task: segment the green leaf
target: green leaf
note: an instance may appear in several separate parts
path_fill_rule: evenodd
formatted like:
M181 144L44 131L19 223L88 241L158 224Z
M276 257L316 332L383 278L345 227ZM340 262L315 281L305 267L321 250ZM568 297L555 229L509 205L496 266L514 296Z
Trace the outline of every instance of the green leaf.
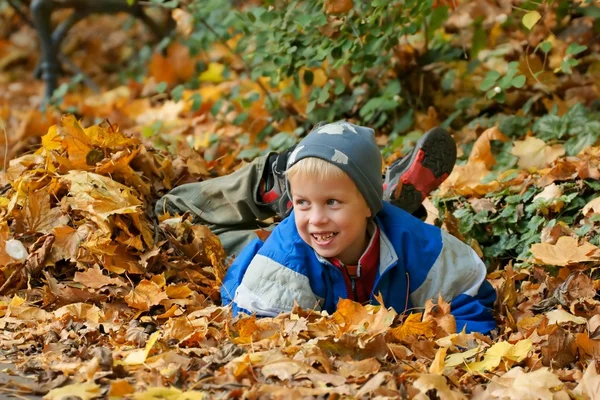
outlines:
M324 103L329 99L330 95L329 90L331 85L328 83L322 88L317 99L317 103L319 104L323 104Z
M526 77L524 75L520 75L513 78L513 79L511 83L513 87L519 88L523 87L526 81Z
M537 23L541 18L541 16L539 12L535 11L530 11L523 16L522 21L523 25L529 30L531 30Z
M587 46L583 45L580 45L576 43L571 43L566 50L566 54L569 55L576 55L586 50L587 50Z
M168 86L169 85L165 82L161 82L157 84L155 88L156 92L160 94L160 93L164 93Z
M493 70L494 71L489 71L480 86L480 90L486 91L490 89L495 85L497 80L500 78L500 74L497 71Z
M316 105L316 100L311 100L307 105L306 109L306 113L308 114L312 112Z
M183 85L179 85L177 86L171 90L171 96L174 101L178 102L182 97L184 89L184 87Z
M194 112L199 110L202 104L202 96L198 93L194 93L190 98L191 101L192 99L192 104L191 108Z
M547 54L552 48L552 42L548 41L545 41L540 45L540 49L545 53Z

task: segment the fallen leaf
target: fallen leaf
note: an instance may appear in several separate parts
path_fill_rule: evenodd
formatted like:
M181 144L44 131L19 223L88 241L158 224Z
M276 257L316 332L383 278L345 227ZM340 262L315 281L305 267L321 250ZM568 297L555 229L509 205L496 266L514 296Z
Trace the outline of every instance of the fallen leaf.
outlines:
M565 148L560 144L549 146L542 140L534 137L529 136L524 141L515 141L511 154L519 157L518 166L524 169L538 169L546 166L565 154Z
M448 385L444 376L435 374L420 374L419 378L411 386L420 391L420 395L413 398L420 400L431 399L430 393L437 398L447 400L459 400L468 399L465 395L459 392L451 390Z
M498 342L488 349L485 354L483 360L468 364L467 368L470 370L483 372L488 371L493 371L499 366L502 361L506 361L521 362L526 358L533 346L532 342L528 339L524 339L513 345L505 341Z
M397 339L402 341L411 336L417 336L422 335L426 337L433 337L434 333L433 328L429 322L421 321L422 317L422 313L413 313L408 315L404 322L398 327L394 328L390 330L391 334Z
M108 276L103 274L97 263L92 268L88 268L83 272L76 272L74 275L74 281L82 284L89 288L98 289L110 285L123 286L127 286L127 284L123 279L119 278L111 278Z
M163 300L167 300L168 298L167 294L154 282L147 280L142 280L124 299L130 307L144 311L148 311L152 306L157 305Z
M80 383L64 386L60 388L53 389L44 396L44 400L66 400L74 397L79 398L82 400L89 400L101 396L101 390L100 386L92 382L87 382L83 383Z
M573 391L574 394L581 396L586 396L590 399L596 399L600 398L600 376L597 371L595 361L591 361L588 365L583 376L583 377Z
M557 241L555 245L544 243L532 244L530 250L536 262L547 265L566 266L570 264L582 262L594 261L598 259L600 249L588 242L584 240L580 246L577 240L569 236L562 236Z
M568 394L562 390L562 383L558 377L545 367L540 368L532 372L524 372L521 367L514 367L505 374L491 381L486 389L485 394L491 399L530 400L565 400L569 399ZM562 397L558 397L561 392Z
M563 323L572 322L576 324L586 324L588 319L581 317L577 317L562 309L556 309L545 314L548 319L548 324L550 325Z

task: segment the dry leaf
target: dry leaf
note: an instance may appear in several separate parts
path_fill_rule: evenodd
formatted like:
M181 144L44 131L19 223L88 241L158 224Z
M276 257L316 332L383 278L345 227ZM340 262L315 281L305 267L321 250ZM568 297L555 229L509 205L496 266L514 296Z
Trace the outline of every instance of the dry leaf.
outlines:
M569 236L562 236L557 241L555 245L544 243L533 244L530 250L536 262L547 265L566 266L570 264L597 260L600 255L599 248L584 240L580 246L577 240Z
M163 300L167 300L168 297L164 291L154 282L146 280L142 280L124 299L130 307L145 311L149 310L152 306L157 305Z
M542 140L531 136L522 141L515 141L511 154L519 157L518 166L524 169L528 169L532 168L537 169L541 168L553 162L565 153L564 147L560 144L549 146Z

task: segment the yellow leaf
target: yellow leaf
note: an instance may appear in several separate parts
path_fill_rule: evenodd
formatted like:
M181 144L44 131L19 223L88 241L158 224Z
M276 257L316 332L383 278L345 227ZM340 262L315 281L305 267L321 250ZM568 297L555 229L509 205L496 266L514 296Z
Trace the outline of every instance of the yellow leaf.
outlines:
M550 325L555 324L559 324L568 322L572 322L578 324L587 324L587 319L582 317L578 317L562 309L556 309L545 314L548 319L548 324Z
M101 394L100 386L92 382L88 382L84 383L78 383L61 387L54 389L49 392L44 397L45 400L61 400L71 398L79 398L82 400L87 400L99 397Z
M511 153L512 154L519 157L518 166L524 169L538 169L546 166L565 154L564 147L560 144L549 146L542 140L534 137L528 137L522 141L515 141Z
M408 315L408 316L401 326L391 329L391 332L394 337L399 340L403 340L410 336L415 335L422 335L428 337L433 337L434 333L431 324L427 322L421 322L422 313L413 313Z
M482 351L481 345L474 348L461 353L452 354L447 357L445 361L445 367L450 367L450 368L458 366L466 362L466 360L476 355Z
M541 19L541 16L539 12L535 11L530 11L523 16L522 21L523 25L529 30L531 30L534 25Z
M429 368L429 374L435 374L440 375L443 373L445 366L445 359L448 348L444 347L440 347L437 351L434 359Z
M146 392L138 393L134 394L133 399L138 400L202 400L206 398L202 392L195 391L191 391L183 392L173 387L151 387Z
M599 248L586 241L579 245L577 240L569 236L561 236L557 241L555 245L548 243L538 243L531 246L530 250L536 262L547 265L566 266L573 263L593 261L597 260L598 256Z
M217 63L209 63L207 70L200 74L199 79L202 82L206 82L219 83L224 80L223 73L225 68L223 64Z
M533 345L530 339L525 339L514 345L504 341L496 343L486 351L484 358L480 361L471 363L467 366L470 370L482 372L491 371L498 367L503 359L510 360L510 361L519 362L526 358Z
M152 334L148 340L144 349L138 349L128 354L126 358L120 364L127 365L138 365L143 364L146 360L152 348L155 344L160 334L160 331L157 331Z

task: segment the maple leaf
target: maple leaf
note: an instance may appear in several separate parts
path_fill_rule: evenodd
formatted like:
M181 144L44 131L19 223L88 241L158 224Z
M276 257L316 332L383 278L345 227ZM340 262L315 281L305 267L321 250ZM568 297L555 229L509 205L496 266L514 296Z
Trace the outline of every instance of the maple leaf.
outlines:
M561 236L554 245L547 243L538 243L531 246L530 250L536 262L547 265L565 266L575 263L593 261L597 259L600 255L599 248L584 240L580 246L577 240L569 236Z
M124 299L130 307L144 311L149 310L152 306L157 305L162 301L168 299L168 297L161 287L154 282L147 280L142 280Z
M92 382L88 382L84 383L80 383L64 386L60 388L53 389L44 396L44 400L66 400L70 398L76 397L82 400L89 400L101 396L101 390L100 386Z
M68 261L77 259L80 244L87 238L94 228L91 224L82 224L76 229L66 225L54 227L52 233L55 238L54 244L52 250L51 257L54 262L64 259Z
M87 287L97 289L110 285L122 286L126 286L128 284L120 278L111 278L106 275L104 275L96 263L92 268L88 268L83 272L76 272L73 280L76 282L81 283Z
M534 137L529 136L524 141L515 141L511 154L519 157L518 166L524 169L539 169L551 163L565 154L564 147L560 144L549 146L542 140Z
M433 337L434 333L433 328L429 322L422 322L422 313L410 313L401 325L397 327L390 330L390 333L397 339L401 341L405 340L408 336L418 335L416 336L422 335L426 337Z
M471 370L483 372L486 371L492 371L500 365L501 361L508 361L519 362L524 360L527 356L533 345L530 339L524 339L513 345L504 341L496 343L487 350L482 361L472 362L466 366Z

